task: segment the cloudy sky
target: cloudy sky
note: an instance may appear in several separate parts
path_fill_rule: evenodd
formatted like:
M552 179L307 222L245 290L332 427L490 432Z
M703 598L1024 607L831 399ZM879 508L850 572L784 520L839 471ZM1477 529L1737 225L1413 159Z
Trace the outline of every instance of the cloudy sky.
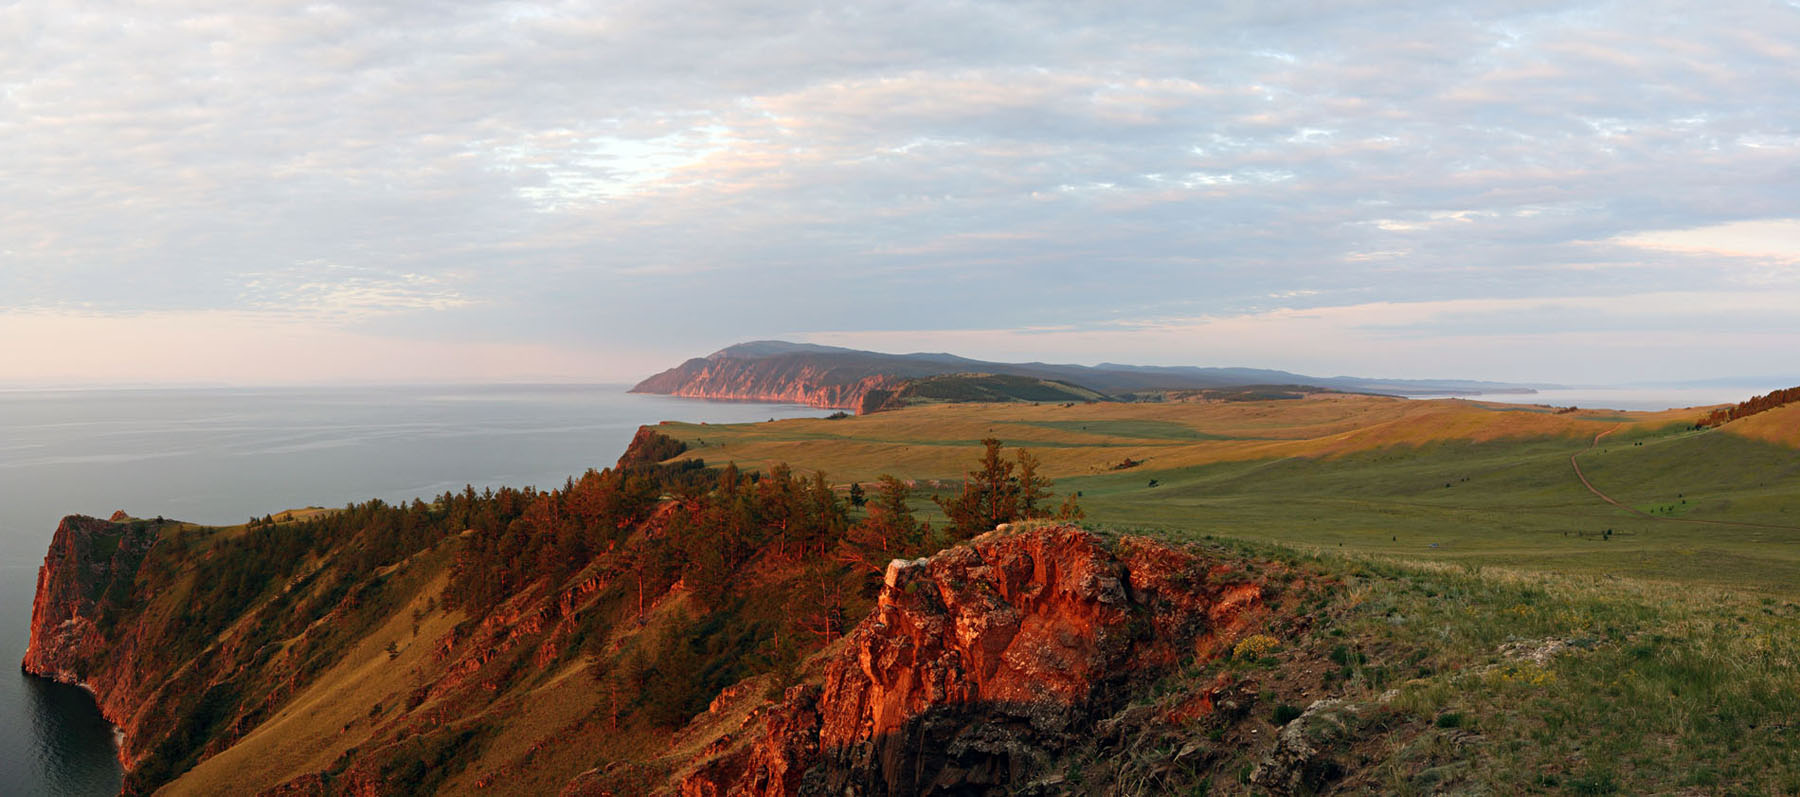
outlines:
M0 384L535 379L630 380L739 340L777 337L896 351L943 350L990 358L1278 367L1312 374L1608 382L1800 374L1800 2L1723 0L1708 3L1388 2L1025 3L907 2L318 3L181 0L158 4L22 0L0 9Z

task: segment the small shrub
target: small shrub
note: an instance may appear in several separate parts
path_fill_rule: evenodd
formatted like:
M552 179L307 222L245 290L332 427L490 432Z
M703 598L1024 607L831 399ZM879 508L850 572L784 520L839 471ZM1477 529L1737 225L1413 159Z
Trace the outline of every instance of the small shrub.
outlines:
M1598 795L1613 794L1619 792L1619 787L1615 779L1609 773L1590 773L1584 776L1570 778L1568 782L1569 791L1575 794L1586 795Z
M1233 657L1240 660L1258 659L1272 652L1280 646L1280 642L1272 636L1261 634L1254 634L1237 643L1233 650Z
M1283 726L1302 715L1303 710L1290 704L1282 703L1274 708L1271 719L1273 723L1278 726Z
M1463 726L1464 722L1464 717L1460 712L1448 711L1439 715L1436 719L1434 723L1436 727L1448 729L1459 728Z

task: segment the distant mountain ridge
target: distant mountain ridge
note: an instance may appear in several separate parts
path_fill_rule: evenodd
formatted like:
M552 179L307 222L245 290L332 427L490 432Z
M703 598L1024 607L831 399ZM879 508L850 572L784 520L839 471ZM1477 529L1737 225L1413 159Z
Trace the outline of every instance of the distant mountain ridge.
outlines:
M1341 391L1405 395L1495 393L1533 393L1538 386L1470 380L1375 379L1343 376L1314 377L1277 370L1233 367L1143 366L1107 363L1091 366L1035 362L1007 363L976 360L947 353L892 354L813 344L768 340L739 343L656 374L633 387L631 392L723 400L782 401L865 412L881 408L890 396L907 392L907 386L915 380L956 375L1018 377L1067 385L1118 400L1130 400L1142 393L1271 385L1299 386ZM996 399L990 390L983 399ZM1035 400L1016 395L1012 400Z

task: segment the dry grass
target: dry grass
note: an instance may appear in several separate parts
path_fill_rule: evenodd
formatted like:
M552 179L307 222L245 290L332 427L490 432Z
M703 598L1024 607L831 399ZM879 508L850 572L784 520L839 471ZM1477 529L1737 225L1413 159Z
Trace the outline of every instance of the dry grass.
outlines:
M1800 402L1774 409L1734 421L1722 427L1724 431L1752 439L1800 449Z
M369 740L373 732L400 709L415 678L442 668L432 657L432 643L463 619L460 613L433 612L422 618L417 636L412 635L411 611L424 609L428 599L437 596L448 582L447 556L414 564L435 573L376 632L362 638L340 660L269 719L231 747L203 761L161 791L168 795L254 793L306 774L325 769L344 751ZM399 655L391 660L385 649L389 642L397 643ZM373 716L370 710L379 705L384 710Z
M799 419L743 425L662 424L658 429L691 445L686 457L763 468L778 462L825 469L835 480L871 480L886 472L907 478L957 478L973 459L981 438L992 436L1039 453L1050 476L1059 478L1104 472L1127 457L1156 470L1289 457L1334 457L1399 445L1416 445L1453 440L1475 442L1534 437L1585 438L1616 424L1653 427L1688 419L1694 412L1628 413L1589 410L1562 415L1543 408L1454 400L1420 401L1356 395L1322 395L1300 400L1249 402L1134 404L962 404L927 406L837 420Z

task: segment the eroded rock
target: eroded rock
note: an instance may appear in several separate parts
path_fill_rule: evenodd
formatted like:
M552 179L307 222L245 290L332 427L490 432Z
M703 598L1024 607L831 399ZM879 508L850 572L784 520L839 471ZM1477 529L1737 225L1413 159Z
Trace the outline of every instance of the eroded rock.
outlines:
M927 559L893 561L887 568L876 611L848 635L843 651L827 665L822 690L796 692L749 720L738 736L758 741L702 763L682 783L683 794L1006 794L1034 781L1048 788L1052 760L1090 735L1096 722L1116 711L1132 691L1244 625L1261 605L1260 588L1248 582L1214 583L1210 560L1144 538L1126 538L1111 544L1079 528L1065 526L993 532Z

